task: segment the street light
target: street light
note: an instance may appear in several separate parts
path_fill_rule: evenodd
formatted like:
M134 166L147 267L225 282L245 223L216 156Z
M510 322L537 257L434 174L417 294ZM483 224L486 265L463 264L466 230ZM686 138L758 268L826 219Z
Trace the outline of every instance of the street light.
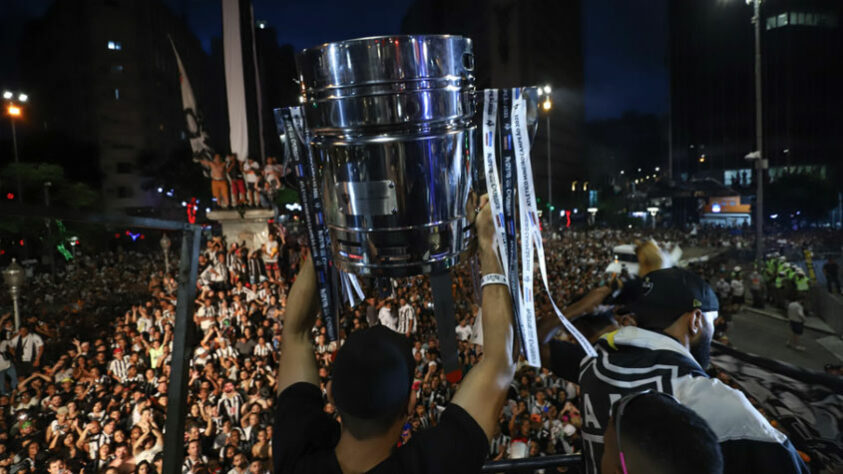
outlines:
M553 203L552 192L552 172L551 149L551 137L550 114L552 107L552 103L550 94L552 89L550 85L545 85L544 87L538 89L540 93L544 91L545 98L542 104L542 108L546 113L547 141L547 162L548 204ZM549 226L552 230L552 218L553 214L552 211L549 215Z
M23 268L15 261L17 260L13 258L11 264L2 272L4 281L8 288L13 300L13 304L15 328L17 332L20 328L19 301L18 299L21 287L25 284L25 276Z
M165 264L165 272L169 274L169 268L168 251L171 245L171 242L166 233L164 233L160 241L160 245L164 254Z
M28 97L27 93L19 92L17 97L19 104L14 99L15 95L12 91L6 90L3 93L3 99L7 100L6 108L6 112L9 116L12 130L13 154L16 167L17 192L21 204L23 204L23 199L22 184L20 176L18 148L17 146L15 121L22 117L23 112L20 104L28 102Z
M594 207L588 207L587 210L589 214L589 218L591 226L592 224L594 226L596 213L598 212L598 208Z
M655 229L656 225L656 216L660 209L657 207L648 207L647 210L648 212L651 216L652 228Z

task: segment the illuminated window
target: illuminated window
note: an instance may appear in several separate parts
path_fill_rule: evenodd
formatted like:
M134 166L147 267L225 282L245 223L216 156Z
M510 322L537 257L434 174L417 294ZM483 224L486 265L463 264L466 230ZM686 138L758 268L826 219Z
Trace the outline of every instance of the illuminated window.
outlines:
M774 17L768 17L766 23L766 30L772 30L770 29L776 28L776 18Z
M114 91L114 98L115 100L119 100L120 98L120 93L118 88L115 88Z
M786 26L788 23L788 15L787 13L783 13L778 15L777 20L777 26L779 27Z
M108 41L107 46L109 50L122 50L122 43L120 42L112 41Z

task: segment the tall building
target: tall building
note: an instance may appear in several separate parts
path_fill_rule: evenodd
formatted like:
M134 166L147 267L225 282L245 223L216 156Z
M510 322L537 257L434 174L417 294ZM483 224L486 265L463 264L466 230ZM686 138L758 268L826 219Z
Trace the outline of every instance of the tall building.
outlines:
M550 112L552 175L552 201L558 207L572 201L571 185L573 181L583 182L583 127L584 123L582 42L581 37L581 9L579 1L536 0L531 2L511 0L417 0L408 10L402 25L402 32L409 34L455 34L472 38L475 57L476 83L477 89L550 84L552 88L553 105ZM547 114L542 111L532 153L536 193L542 199L548 199Z
M296 81L297 73L293 46L289 44L279 45L278 40L277 30L264 21L258 20L255 33L259 78L263 95L264 138L267 156L274 156L281 159L284 153L275 124L273 108L286 107L299 105L300 87Z
M182 108L177 67L169 37L175 43L202 109L210 105L207 98L213 87L208 60L198 40L183 20L175 15L159 0L56 0L43 17L26 25L20 57L22 82L32 94L31 112L39 126L89 144L98 151L97 156L68 157L75 160L96 160L104 206L110 209L137 213L156 205L159 197L157 191L144 189L148 186L144 171L161 165L189 147L185 134L185 118ZM206 116L213 111L205 109Z
M695 174L708 174L723 180L726 185L751 185L752 171L743 156L756 149L755 132L754 28L751 22L753 8L742 1L689 1L672 0L670 4L670 41L672 151L676 178L687 178ZM764 157L770 159L771 177L797 166L822 174L837 163L843 153L843 111L840 106L843 102L843 31L840 24L843 13L843 2L831 0L764 0L761 4L761 24Z

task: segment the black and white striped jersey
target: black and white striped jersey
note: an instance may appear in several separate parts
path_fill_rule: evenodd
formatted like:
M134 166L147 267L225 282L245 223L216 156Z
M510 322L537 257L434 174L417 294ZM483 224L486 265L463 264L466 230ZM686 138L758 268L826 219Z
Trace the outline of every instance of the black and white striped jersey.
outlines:
M673 395L683 404L705 419L718 438L723 454L726 473L766 472L789 473L808 473L807 468L785 435L774 428L750 403L744 394L707 375L684 346L667 335L634 327L625 327L602 337L595 345L597 357L584 357L579 364L579 380L582 395L581 408L582 418L583 455L587 474L599 474L603 447L603 434L606 428L613 404L627 394L649 389ZM563 361L554 356L554 371L558 363L570 365L572 360ZM560 371L571 373L571 367Z

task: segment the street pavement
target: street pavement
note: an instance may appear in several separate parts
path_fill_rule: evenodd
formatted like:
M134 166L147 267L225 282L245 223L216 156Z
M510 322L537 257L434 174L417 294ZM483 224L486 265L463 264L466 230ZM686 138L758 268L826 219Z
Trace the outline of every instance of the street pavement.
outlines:
M727 335L732 346L741 351L788 363L804 368L821 371L827 363L843 364L843 342L838 335L831 334L826 330L811 329L827 327L819 319L810 321L800 339L800 344L807 349L803 352L786 347L786 343L790 335L790 325L780 312L769 308L760 313L745 307L733 316Z

